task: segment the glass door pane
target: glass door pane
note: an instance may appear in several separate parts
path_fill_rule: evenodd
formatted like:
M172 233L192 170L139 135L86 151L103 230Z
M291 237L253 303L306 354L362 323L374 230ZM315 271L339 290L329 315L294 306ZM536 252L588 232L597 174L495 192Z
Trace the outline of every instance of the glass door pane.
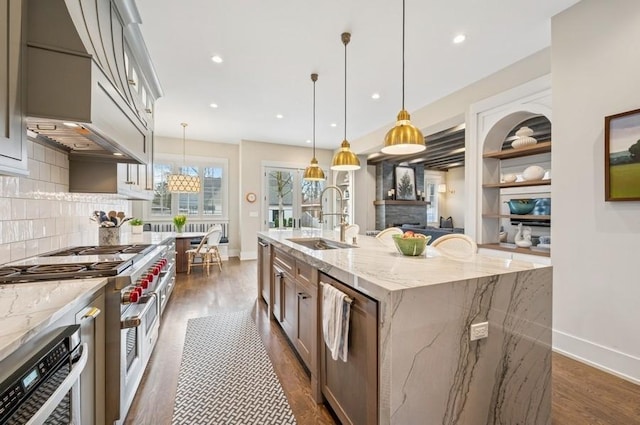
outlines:
M266 167L265 171L266 185L265 228L317 227L319 227L320 195L325 182L309 182L303 180L303 170L299 169Z

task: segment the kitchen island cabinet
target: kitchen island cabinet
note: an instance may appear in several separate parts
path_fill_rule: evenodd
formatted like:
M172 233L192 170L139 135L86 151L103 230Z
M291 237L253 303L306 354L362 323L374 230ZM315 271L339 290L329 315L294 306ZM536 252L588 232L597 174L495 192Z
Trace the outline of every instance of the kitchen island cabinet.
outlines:
M404 257L372 237L360 237L356 248L313 250L288 240L297 237L334 237L333 231L324 233L318 230L272 230L258 233L259 237L298 262L303 263L377 304L375 349L366 354L376 357L377 384L353 384L341 397L344 401L353 393L362 392L365 385L375 393L377 420L367 416L352 416L343 421L347 423L377 423L381 425L407 423L516 423L524 425L551 425L551 322L552 268L546 265L476 255L465 259L449 258L435 248L427 247L426 254L418 257ZM331 371L326 364L320 374L323 396L330 404ZM470 325L487 322L489 331L488 338L471 341ZM350 336L350 344L360 344L358 331ZM325 348L320 331L317 337L319 347Z

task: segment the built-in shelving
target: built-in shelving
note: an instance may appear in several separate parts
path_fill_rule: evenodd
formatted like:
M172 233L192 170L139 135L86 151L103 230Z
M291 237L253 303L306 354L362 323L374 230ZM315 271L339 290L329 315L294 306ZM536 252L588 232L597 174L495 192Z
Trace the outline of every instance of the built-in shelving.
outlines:
M487 244L479 244L478 247L496 250L516 253L546 257L550 257L550 250L539 248L534 247L528 248L524 248L518 247L513 244L507 243L489 243Z
M502 218L519 219L523 219L546 220L550 220L552 216L548 215L533 215L529 214L525 215L511 214L483 214L482 216L485 218Z
M490 152L483 154L483 158L507 159L520 157L533 155L551 152L551 141L547 142L541 142L534 145L527 146L519 148L509 149L498 151Z
M502 188L523 187L538 186L551 185L551 178L546 180L542 180L528 181L505 183L507 182L495 183L491 183L483 184L483 188Z

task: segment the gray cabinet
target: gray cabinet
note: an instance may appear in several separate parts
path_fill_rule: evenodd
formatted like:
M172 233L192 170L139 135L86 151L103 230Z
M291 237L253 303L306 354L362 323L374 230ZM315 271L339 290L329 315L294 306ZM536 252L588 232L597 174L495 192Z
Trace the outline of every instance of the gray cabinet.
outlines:
M320 351L321 355L320 380L322 394L343 424L378 424L378 383L377 302L327 275L320 272L320 283L330 284L346 294L353 300L351 307L348 349L348 361L333 360L321 335L319 339L322 347Z
M28 175L27 169L26 128L23 123L23 65L22 61L24 50L24 24L25 20L24 1L20 0L3 0L0 4L0 21L3 29L0 33L0 58L2 62L0 66L0 174Z
M80 391L82 395L82 401L81 412L82 424L104 424L105 412L105 317L104 313L105 303L104 295L100 295L91 301L92 302L76 311L75 318L75 323L81 326L81 338L83 343L87 343L89 351L89 358L80 379Z

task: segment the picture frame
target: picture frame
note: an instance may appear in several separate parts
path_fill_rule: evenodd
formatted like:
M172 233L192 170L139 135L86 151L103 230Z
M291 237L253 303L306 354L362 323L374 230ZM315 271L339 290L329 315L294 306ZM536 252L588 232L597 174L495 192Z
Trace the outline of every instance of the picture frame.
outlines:
M416 200L416 192L415 171L413 167L400 166L396 166L394 170L394 183L396 200Z
M605 201L640 201L640 109L629 111L605 117L605 135L604 139L605 147L604 157L605 161Z

